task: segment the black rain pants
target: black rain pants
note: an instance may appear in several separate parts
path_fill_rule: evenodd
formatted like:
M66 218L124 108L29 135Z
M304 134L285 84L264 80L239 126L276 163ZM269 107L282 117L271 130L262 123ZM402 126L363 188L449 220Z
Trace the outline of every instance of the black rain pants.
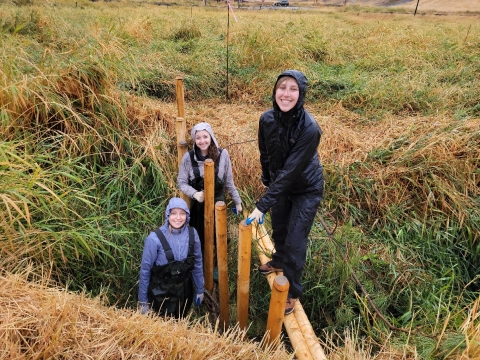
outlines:
M323 196L323 190L297 195L289 195L279 198L271 210L272 232L272 236L275 247L275 252L272 256L272 262L275 267L283 268L283 273L289 282L289 293L291 297L298 298L302 295L304 289L301 283L302 272L306 261L306 252L309 234L319 205Z

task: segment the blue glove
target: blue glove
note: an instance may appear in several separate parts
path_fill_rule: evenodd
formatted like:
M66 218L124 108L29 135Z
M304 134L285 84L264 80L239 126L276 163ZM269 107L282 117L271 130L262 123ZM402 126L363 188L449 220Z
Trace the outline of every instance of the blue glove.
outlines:
M149 304L144 302L140 302L139 305L139 309L142 315L146 314L150 309L150 308Z
M195 306L201 306L199 305L203 302L204 298L204 293L200 293L202 294L196 294L194 302L195 304Z
M249 215L246 221L246 224L249 225L254 221L257 221L258 224L263 224L264 220L264 214L261 212L256 208L255 208L253 212Z
M233 209L232 207L232 211L235 215L239 215L241 214L243 209L242 208L241 204L237 204Z

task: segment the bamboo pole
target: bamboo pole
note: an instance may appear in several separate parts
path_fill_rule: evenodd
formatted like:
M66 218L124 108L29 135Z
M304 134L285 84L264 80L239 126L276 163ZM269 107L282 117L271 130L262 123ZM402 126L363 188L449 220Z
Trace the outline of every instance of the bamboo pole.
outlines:
M297 318L297 313L304 312L299 299L295 305L294 313L284 316L284 326L288 334L291 344L295 350L295 354L298 360L325 360L327 359L309 322L307 317L299 314L300 324ZM272 242L269 237L264 225L259 225L252 228L253 237L256 241L259 248L259 259L263 265L271 259L266 254L274 251L274 247ZM273 287L273 281L278 274L284 274L281 272L269 274L266 276L270 286Z
M239 225L238 263L237 288L237 321L241 330L246 330L248 323L249 291L250 281L251 250L252 234L252 225L247 225L245 220L242 220Z
M225 329L228 327L229 317L229 291L228 286L227 241L227 225L226 204L222 201L218 201L215 205L215 229L216 235L217 255L218 277L219 292L220 312L219 319L220 323Z
M178 116L184 118L185 118L184 99L183 77L179 76L175 77L176 83L176 93L178 112Z
M281 275L275 278L273 282L272 290L269 307L269 310L266 328L266 344L271 345L278 346L280 339L280 335L284 318L285 306L288 294L289 286L288 280L285 276Z
M204 190L205 194L204 207L204 267L205 289L210 292L213 290L213 273L214 251L214 218L215 214L214 201L214 163L212 159L206 159L204 163Z

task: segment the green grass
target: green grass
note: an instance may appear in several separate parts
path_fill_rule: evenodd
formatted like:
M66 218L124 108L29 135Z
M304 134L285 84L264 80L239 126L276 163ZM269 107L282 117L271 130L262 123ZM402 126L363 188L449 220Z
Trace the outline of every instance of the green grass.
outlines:
M480 218L478 129L471 118L478 118L480 56L478 42L480 27L470 17L414 18L406 14L389 15L351 11L326 12L318 11L273 12L236 9L237 22L230 18L229 39L229 95L232 102L265 108L270 106L271 82L285 68L303 69L309 80L308 102L316 111L335 116L338 107L357 115L349 125L359 131L372 132L381 121L410 115L439 126L405 128L387 142L376 144L361 162L339 163L325 161L326 195L319 212L333 228L337 216L336 240L329 239L319 221L313 226L304 279L306 290L302 303L314 327L323 339L348 343L345 328L363 338L375 354L387 342L391 348L428 359L455 356L465 345L462 323L479 290L478 267ZM162 101L175 102L175 75L184 76L187 102L224 101L226 93L226 10L214 7L163 7L140 3L94 3L81 0L78 7L61 3L16 7L0 4L0 135L0 239L3 270L16 272L29 264L70 289L105 295L111 304L133 307L136 301L138 272L144 237L164 221L165 202L175 193L176 166L175 119L163 114ZM250 336L264 332L269 298L268 285L255 270L257 262L252 260ZM238 184L247 210L264 190L256 186L247 154L232 151L242 182ZM235 303L235 235L231 233L230 254L231 305ZM356 275L377 308L393 326L410 332L391 330L370 305L352 275Z

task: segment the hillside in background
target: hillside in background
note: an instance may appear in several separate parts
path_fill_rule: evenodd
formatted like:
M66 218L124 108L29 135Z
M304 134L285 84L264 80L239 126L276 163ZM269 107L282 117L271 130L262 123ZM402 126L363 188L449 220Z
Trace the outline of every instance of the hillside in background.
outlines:
M420 13L423 11L452 12L480 12L480 0L419 0L421 1L415 0L319 0L313 1L318 5L342 6L347 5L377 6L384 7L400 7L415 11L418 2L418 7L417 11ZM292 3L295 4L297 0L293 0Z
M418 2L418 0L317 0L317 4L331 5L335 5L339 6L347 4L348 5L358 5L381 6L398 6L415 9L418 3L418 11L431 11L454 12L458 11L463 12L467 11L474 12L480 11L480 0L421 0Z
M418 11L429 11L452 12L480 12L480 0L421 0L418 4ZM408 8L413 9L417 6L417 0L403 1L394 1L384 0L381 5L388 5L392 6L394 4L388 4L394 2L399 4L396 6L400 6Z

